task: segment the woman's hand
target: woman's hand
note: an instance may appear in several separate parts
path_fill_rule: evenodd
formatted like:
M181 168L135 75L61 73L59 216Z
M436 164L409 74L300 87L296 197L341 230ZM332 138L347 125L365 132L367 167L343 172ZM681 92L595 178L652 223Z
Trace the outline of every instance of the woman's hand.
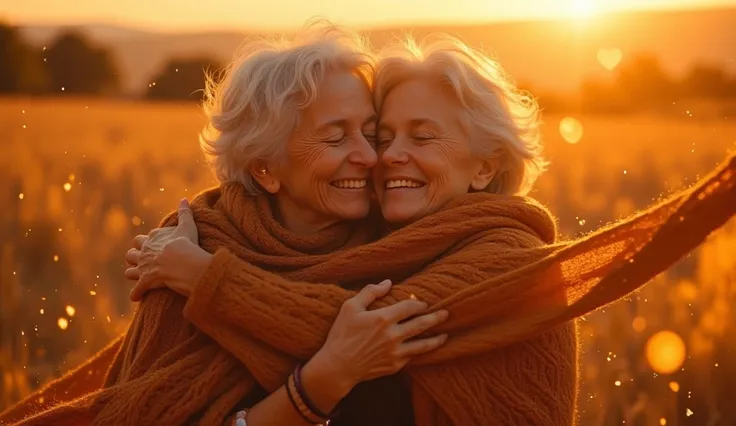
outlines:
M139 301L146 292L153 289L168 287L178 293L188 297L191 293L197 279L206 269L213 256L198 246L198 234L188 202L184 199L180 204L178 211L178 225L174 227L158 228L153 230L148 236L142 235L135 236L134 247L126 255L126 260L130 266L125 272L125 278L138 281L130 294L131 300Z
M390 306L369 311L367 307L377 299L386 295L390 291L391 282L387 280L377 285L368 285L355 296L344 303L334 323L322 348L304 368L303 375L307 376L309 364L322 364L313 368L322 370L326 364L333 373L331 380L340 388L351 388L360 382L396 373L403 368L412 357L431 351L441 346L446 341L446 334L416 339L411 339L448 319L448 313L444 310L426 314L427 303L416 300L405 300Z

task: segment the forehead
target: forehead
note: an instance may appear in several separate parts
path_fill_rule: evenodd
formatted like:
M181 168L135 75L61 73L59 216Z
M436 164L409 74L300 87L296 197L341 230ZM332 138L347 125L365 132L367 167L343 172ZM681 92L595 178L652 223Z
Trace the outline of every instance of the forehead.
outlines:
M398 126L404 124L418 123L424 121L435 121L441 123L455 121L458 115L460 105L450 91L449 87L438 78L426 77L418 77L401 82L388 92L382 106L380 121L382 125Z
M324 79L317 90L317 99L302 111L302 123L316 126L333 121L342 120L353 121L363 121L374 115L374 109L370 89L363 79L349 71L331 71L326 74Z

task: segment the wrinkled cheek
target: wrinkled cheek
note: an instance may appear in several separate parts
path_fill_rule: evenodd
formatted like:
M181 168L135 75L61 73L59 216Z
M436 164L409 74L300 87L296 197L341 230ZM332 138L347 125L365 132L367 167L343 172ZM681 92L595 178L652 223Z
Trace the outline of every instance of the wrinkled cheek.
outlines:
M317 188L317 198L319 201L322 208L328 210L334 208L336 203L334 191L330 190L329 184L318 185L318 183L314 183Z

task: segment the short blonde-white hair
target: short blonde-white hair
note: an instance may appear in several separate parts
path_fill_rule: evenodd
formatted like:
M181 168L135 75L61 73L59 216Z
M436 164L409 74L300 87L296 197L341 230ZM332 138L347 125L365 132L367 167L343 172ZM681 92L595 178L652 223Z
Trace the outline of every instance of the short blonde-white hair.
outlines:
M309 106L318 96L318 89L327 72L337 69L352 70L371 87L375 61L364 38L323 21L316 21L310 23L295 36L289 39L263 39L244 44L220 79L208 74L203 108L208 121L200 136L200 145L219 182L238 181L252 194L260 192L260 187L250 173L251 167L282 159L286 142L298 123L299 111Z
M379 114L386 98L394 87L409 79L427 75L435 76L450 88L464 110L462 120L475 155L481 158L497 161L498 170L484 191L509 195L526 195L538 177L547 168L547 163L542 157L543 146L539 132L540 110L533 97L519 90L496 61L449 35L434 35L428 37L420 44L410 37L401 42L386 47L379 56L374 83L374 100Z

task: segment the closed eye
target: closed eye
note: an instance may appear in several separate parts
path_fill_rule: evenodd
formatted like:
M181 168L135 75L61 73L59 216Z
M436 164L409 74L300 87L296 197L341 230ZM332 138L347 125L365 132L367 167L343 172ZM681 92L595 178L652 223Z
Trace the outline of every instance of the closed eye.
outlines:
M329 143L334 144L342 143L344 141L345 137L344 135L337 135L330 138L324 140L325 143Z

